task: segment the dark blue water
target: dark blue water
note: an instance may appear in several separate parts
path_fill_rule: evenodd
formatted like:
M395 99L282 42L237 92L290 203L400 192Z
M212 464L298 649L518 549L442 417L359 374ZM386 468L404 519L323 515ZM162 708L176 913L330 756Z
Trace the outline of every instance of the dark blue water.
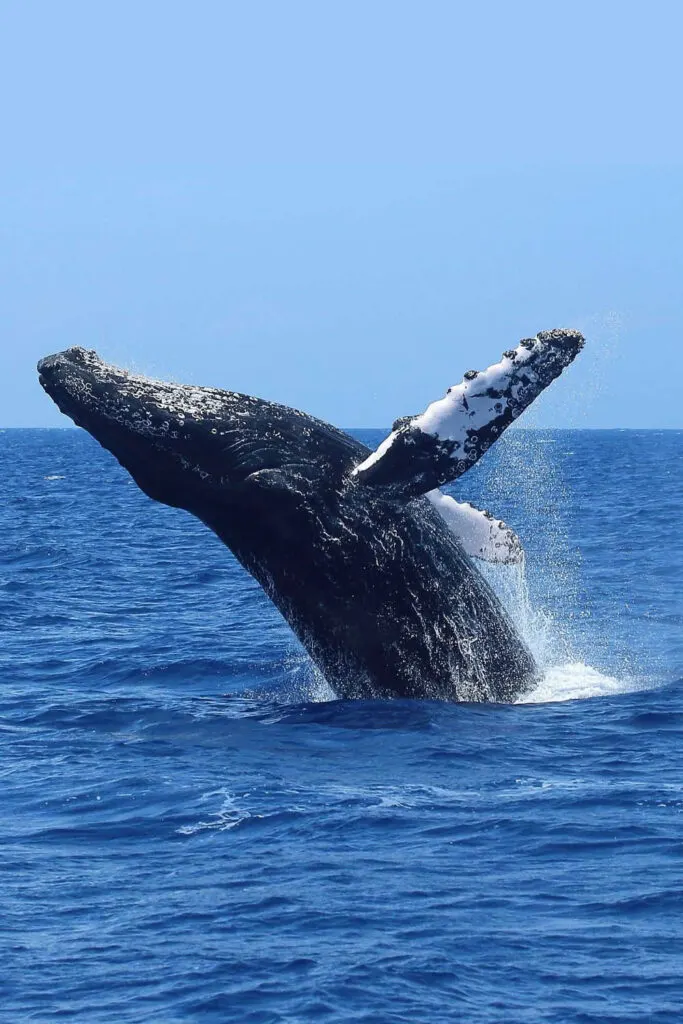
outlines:
M8 431L0 434L0 674L1 684L0 1017L2 1021L189 1024L193 1022L474 1022L679 1022L683 993L683 433L613 432L511 433L464 479L458 492L490 508L519 530L528 552L526 576L504 568L489 572L548 671L530 702L514 706L332 701L275 610L217 540L192 518L146 500L109 455L78 431Z

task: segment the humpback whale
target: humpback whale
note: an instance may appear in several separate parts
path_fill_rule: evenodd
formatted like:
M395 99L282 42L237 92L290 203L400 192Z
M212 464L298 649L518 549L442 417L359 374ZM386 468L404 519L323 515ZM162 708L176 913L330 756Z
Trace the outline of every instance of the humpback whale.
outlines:
M94 351L74 347L39 361L39 381L61 410L111 452L151 499L189 511L214 531L266 591L339 697L404 697L464 701L512 701L535 683L539 669L474 559L513 563L521 558L521 546L511 528L491 515L442 493L440 487L464 474L530 403L576 356L585 341L578 331L557 328L526 339L483 372L472 371L420 415L400 418L375 452L330 424L285 406L228 390L156 381L105 363Z

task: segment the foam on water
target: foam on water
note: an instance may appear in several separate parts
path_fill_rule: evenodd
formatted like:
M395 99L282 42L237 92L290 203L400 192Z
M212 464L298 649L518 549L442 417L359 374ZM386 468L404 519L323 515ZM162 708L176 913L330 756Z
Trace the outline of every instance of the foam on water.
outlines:
M604 696L611 696L629 691L637 688L634 680L621 680L604 674L581 661L562 665L551 666L547 668L542 678L533 691L520 697L517 703L521 704L534 703L546 703L581 699Z
M220 804L217 810L211 811L208 817L190 824L183 825L176 829L177 834L185 836L191 836L203 831L216 831L221 832L234 828L246 819L252 817L252 813L237 804L235 796L224 787L217 790L212 790L201 795L199 802L213 804L215 798L220 798Z
M571 700L628 692L637 687L634 679L620 679L603 673L575 657L567 630L548 613L532 605L525 565L499 567L487 571L487 576L544 673L541 680L533 690L519 698L518 703L540 703Z

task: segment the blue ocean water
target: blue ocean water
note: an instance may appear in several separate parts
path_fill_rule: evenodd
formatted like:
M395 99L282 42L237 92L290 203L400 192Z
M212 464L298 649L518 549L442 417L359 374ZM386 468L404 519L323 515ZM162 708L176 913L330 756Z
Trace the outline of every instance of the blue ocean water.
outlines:
M311 668L284 622L216 538L188 515L151 503L106 452L79 430L1 432L0 659L1 697L0 1020L140 1024L323 1022L520 1022L679 1022L683 1000L683 679L683 432L509 432L463 480L456 492L504 517L521 535L528 555L525 570L487 569L547 672L523 705L495 706L336 700ZM381 433L358 432L373 445Z

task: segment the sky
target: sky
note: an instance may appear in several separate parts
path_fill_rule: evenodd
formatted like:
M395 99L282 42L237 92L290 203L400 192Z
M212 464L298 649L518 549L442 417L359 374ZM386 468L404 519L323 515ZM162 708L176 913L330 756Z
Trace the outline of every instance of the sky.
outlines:
M239 390L293 405L343 426L387 426L398 416L419 413L471 368L483 368L523 337L557 326L580 327L588 343L577 361L524 417L536 426L683 428L683 137L681 126L683 5L661 1L568 3L342 0L222 0L0 1L0 427L69 425L36 383L36 359L74 344L94 348L105 358L154 376Z

